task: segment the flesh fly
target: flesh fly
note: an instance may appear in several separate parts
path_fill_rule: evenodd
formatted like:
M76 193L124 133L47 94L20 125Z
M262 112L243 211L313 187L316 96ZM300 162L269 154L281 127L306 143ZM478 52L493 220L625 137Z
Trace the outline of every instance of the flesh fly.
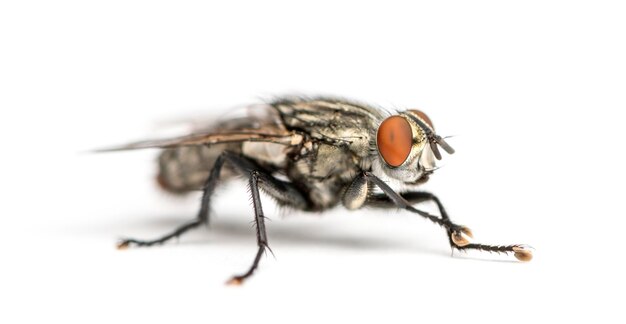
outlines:
M195 130L183 137L137 142L103 151L160 148L158 182L161 187L170 192L182 194L199 190L203 192L197 218L154 240L124 239L118 245L119 249L134 246L150 246L163 243L203 224L208 223L212 196L217 185L238 175L248 179L252 198L258 250L253 262L246 272L232 277L228 283L239 284L254 273L268 245L260 192L272 197L279 205L310 212L320 212L341 204L351 211L367 206L390 209L400 208L429 220L445 229L449 243L453 249L511 253L520 261L529 261L533 254L527 245L489 245L470 242L472 235L470 228L453 223L439 199L432 193L414 190L398 192L383 180L394 180L410 188L425 183L436 169L436 161L442 159L442 151L453 155L454 150L435 130L433 123L425 113L415 109L392 113L364 104L345 100L324 98L290 98L278 99L266 104L251 106L247 115L196 126ZM438 216L413 207L426 201L433 201L438 208Z

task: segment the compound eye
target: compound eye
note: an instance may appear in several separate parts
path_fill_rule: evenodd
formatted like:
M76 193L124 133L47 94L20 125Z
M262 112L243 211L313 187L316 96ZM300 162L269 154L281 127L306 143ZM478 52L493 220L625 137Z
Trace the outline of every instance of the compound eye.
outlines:
M404 117L398 116L391 116L382 122L378 129L377 136L377 144L378 150L387 164L393 167L398 167L407 159L411 151L413 138L410 124Z
M409 111L416 115L423 121L428 125L434 130L434 127L432 122L428 116L423 112L419 110L414 109Z

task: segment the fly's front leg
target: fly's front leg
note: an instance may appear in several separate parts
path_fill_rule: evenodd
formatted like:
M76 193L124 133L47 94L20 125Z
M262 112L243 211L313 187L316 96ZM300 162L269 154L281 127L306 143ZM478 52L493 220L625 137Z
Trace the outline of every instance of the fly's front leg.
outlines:
M412 205L424 202L431 201L436 204L441 217L445 221L449 221L450 219L443 205L438 197L433 194L429 192L421 191L412 191L408 192L399 193L399 195ZM385 193L380 194L372 194L367 197L367 207L376 207L383 208L396 207L396 206Z
M452 247L461 250L473 249L492 252L514 253L515 257L522 261L529 261L532 257L531 251L524 245L516 245L500 246L471 243L464 236L472 237L471 231L466 227L455 224L450 220L441 203L437 197L429 193L414 192L402 195L396 192L383 181L369 172L365 172L356 178L346 191L344 197L344 205L350 209L355 209L364 206L391 208L401 208L417 214L445 228L448 234L449 241ZM442 216L438 217L415 208L411 204L424 201L431 200L436 203ZM382 195L378 194L370 195L371 191L371 184L378 186L383 191Z
M469 228L465 226L454 224L449 217L443 205L437 196L431 193L422 191L412 191L414 192L397 193L406 201L411 205L414 205L423 202L431 201L435 203L438 209L441 219L445 224L451 246L456 247L462 247L471 244L467 238L473 238L473 234ZM385 192L381 194L374 194L368 197L367 202L367 206L374 207L387 208L398 207L389 197Z

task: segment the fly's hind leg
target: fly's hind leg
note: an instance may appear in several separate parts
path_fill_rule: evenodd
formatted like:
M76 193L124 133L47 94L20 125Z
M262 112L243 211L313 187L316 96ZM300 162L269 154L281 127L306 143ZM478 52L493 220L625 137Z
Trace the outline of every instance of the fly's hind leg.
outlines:
M119 247L126 247L131 244L142 246L148 246L161 243L178 236L189 230L207 222L211 196L214 191L219 178L222 167L226 161L240 174L248 178L253 203L258 250L251 266L245 273L233 276L228 283L233 284L239 284L252 275L257 268L264 252L269 249L265 225L265 217L263 213L260 197L259 188L277 200L279 204L290 206L297 209L307 209L309 204L305 197L290 183L275 178L252 161L239 155L226 151L219 156L204 187L201 207L198 218L194 221L180 227L174 231L158 239L147 241L128 239L121 242Z
M433 194L426 192L409 192L401 194L396 192L384 182L369 172L366 172L360 176L356 178L347 191L347 196L357 197L359 193L367 192L367 197L362 197L363 205L372 207L389 208L401 208L417 214L432 221L446 229L451 247L461 250L465 250L472 249L493 252L513 253L518 260L525 261L530 261L532 258L532 252L524 245L501 245L503 246L472 243L465 237L473 238L472 232L467 227L455 224L451 221L439 199ZM411 205L426 201L433 201L438 207L441 217L436 216L415 208ZM369 183L377 186L384 192L381 194L370 194Z
M121 240L118 244L118 249L123 249L129 247L130 245L143 246L151 246L157 244L162 244L171 239L179 236L190 230L208 222L210 204L210 200L213 193L219 180L222 167L224 163L224 156L219 156L212 169L210 174L203 187L203 192L201 200L201 206L197 218L192 221L180 226L173 231L159 238L151 240L125 239Z

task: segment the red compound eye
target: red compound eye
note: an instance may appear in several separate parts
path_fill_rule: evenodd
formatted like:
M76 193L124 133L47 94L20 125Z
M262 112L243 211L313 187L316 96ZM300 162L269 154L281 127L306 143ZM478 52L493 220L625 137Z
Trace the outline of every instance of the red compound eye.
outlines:
M423 112L419 110L414 109L409 111L416 115L425 122L434 130L434 127L432 122L428 116Z
M404 117L398 116L393 116L384 120L378 128L377 137L377 144L378 150L385 161L389 165L395 167L402 165L409 155L412 147L412 130L410 124Z

